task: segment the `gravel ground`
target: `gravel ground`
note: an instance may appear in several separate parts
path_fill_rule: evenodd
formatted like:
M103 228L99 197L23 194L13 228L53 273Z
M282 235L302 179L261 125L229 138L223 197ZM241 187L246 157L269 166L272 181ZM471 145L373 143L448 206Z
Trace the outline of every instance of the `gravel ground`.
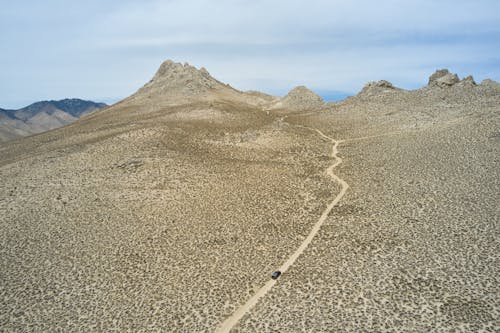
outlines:
M447 115L437 114L430 120L416 108L414 115L421 125L410 128L402 117L396 125L391 121L372 124L367 139L347 141L338 148L344 161L337 174L349 183L350 189L306 252L265 298L245 317L234 331L249 332L259 331L294 332L302 331L365 332L425 332L432 331L455 332L499 331L500 290L499 285L500 149L498 135L500 127L500 109L494 105L484 109L469 107L455 107ZM330 130L332 136L338 138L337 129L344 134L351 134L334 115L334 126L328 127L326 117L314 116L314 120L302 120ZM359 103L359 114L351 114L351 119L365 120L367 106ZM428 108L424 111L439 112L438 108ZM354 130L361 137L367 136Z
M160 328L171 331L210 331L244 299L254 292L301 242L321 213L323 202L338 190L324 172L329 162L327 143L317 139L311 131L295 128L270 117L240 108L239 113L229 114L226 122L213 121L210 117L179 119L165 115L178 113L179 109L163 111L160 117L117 118L129 128L111 128L99 117L99 125L91 120L77 128L67 128L40 136L47 144L39 146L40 140L17 142L4 147L5 157L1 168L0 209L3 231L0 236L0 328L6 331L70 331L151 330ZM211 112L219 119L226 106L218 105L219 112ZM21 146L23 153L15 160Z

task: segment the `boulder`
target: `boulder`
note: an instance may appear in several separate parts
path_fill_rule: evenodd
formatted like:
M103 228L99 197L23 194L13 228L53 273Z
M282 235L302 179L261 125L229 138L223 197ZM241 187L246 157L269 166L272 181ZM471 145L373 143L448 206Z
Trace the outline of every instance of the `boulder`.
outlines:
M443 88L452 86L460 82L460 81L457 74L454 74L450 73L448 69L440 69L442 70L438 70L429 77L429 80L428 85L432 87L435 86Z

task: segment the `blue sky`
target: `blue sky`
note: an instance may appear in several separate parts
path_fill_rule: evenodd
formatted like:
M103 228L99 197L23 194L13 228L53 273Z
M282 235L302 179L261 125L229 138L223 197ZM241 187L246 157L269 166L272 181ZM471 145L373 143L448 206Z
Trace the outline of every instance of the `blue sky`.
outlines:
M76 1L48 0L0 1L0 108L18 108L39 100L76 97L111 103L128 96L150 79L163 60L168 59L206 67L214 77L242 90L259 90L281 96L295 86L304 84L329 99L357 93L367 81L386 79L403 88L414 89L426 84L428 76L437 68L448 68L462 77L471 74L479 81L488 77L500 82L500 1L487 0L481 1L444 0L396 1L391 0L361 1L226 0L141 0Z

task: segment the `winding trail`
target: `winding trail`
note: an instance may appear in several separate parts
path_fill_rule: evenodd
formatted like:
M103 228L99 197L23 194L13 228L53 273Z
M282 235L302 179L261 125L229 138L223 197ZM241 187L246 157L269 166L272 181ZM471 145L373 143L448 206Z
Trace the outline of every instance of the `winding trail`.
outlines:
M333 146L332 147L331 156L334 160L333 164L327 168L326 172L330 177L341 185L341 190L329 205L325 209L320 217L313 227L309 234L296 250L284 263L278 270L283 273L287 271L304 251L311 242L325 221L332 209L339 202L346 192L349 186L346 182L333 173L335 167L342 163L342 159L337 156L338 152L337 146L344 141L340 140L336 140L326 135L317 129L303 126L299 126L316 132L322 137L322 138L332 142ZM257 303L260 298L267 294L272 287L276 284L277 280L270 279L244 304L240 307L217 328L216 332L221 333L230 331L246 313L250 311Z

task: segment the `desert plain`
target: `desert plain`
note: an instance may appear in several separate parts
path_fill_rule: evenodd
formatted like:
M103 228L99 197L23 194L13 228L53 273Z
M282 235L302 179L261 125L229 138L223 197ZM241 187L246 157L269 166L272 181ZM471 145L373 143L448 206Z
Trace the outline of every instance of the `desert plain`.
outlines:
M53 331L284 332L499 332L500 102L500 84L487 79L478 85L471 76L461 80L444 69L431 76L427 86L409 92L384 81L368 83L357 95L338 102L324 103L319 96L303 86L280 98L257 92L241 92L211 77L207 70L165 61L151 81L123 101L90 114L63 128L0 144L0 331ZM251 307L244 306L305 241L331 202L339 200L327 213L319 229L295 261ZM242 317L229 327L222 325L242 308ZM337 142L337 153L332 155L333 140Z

